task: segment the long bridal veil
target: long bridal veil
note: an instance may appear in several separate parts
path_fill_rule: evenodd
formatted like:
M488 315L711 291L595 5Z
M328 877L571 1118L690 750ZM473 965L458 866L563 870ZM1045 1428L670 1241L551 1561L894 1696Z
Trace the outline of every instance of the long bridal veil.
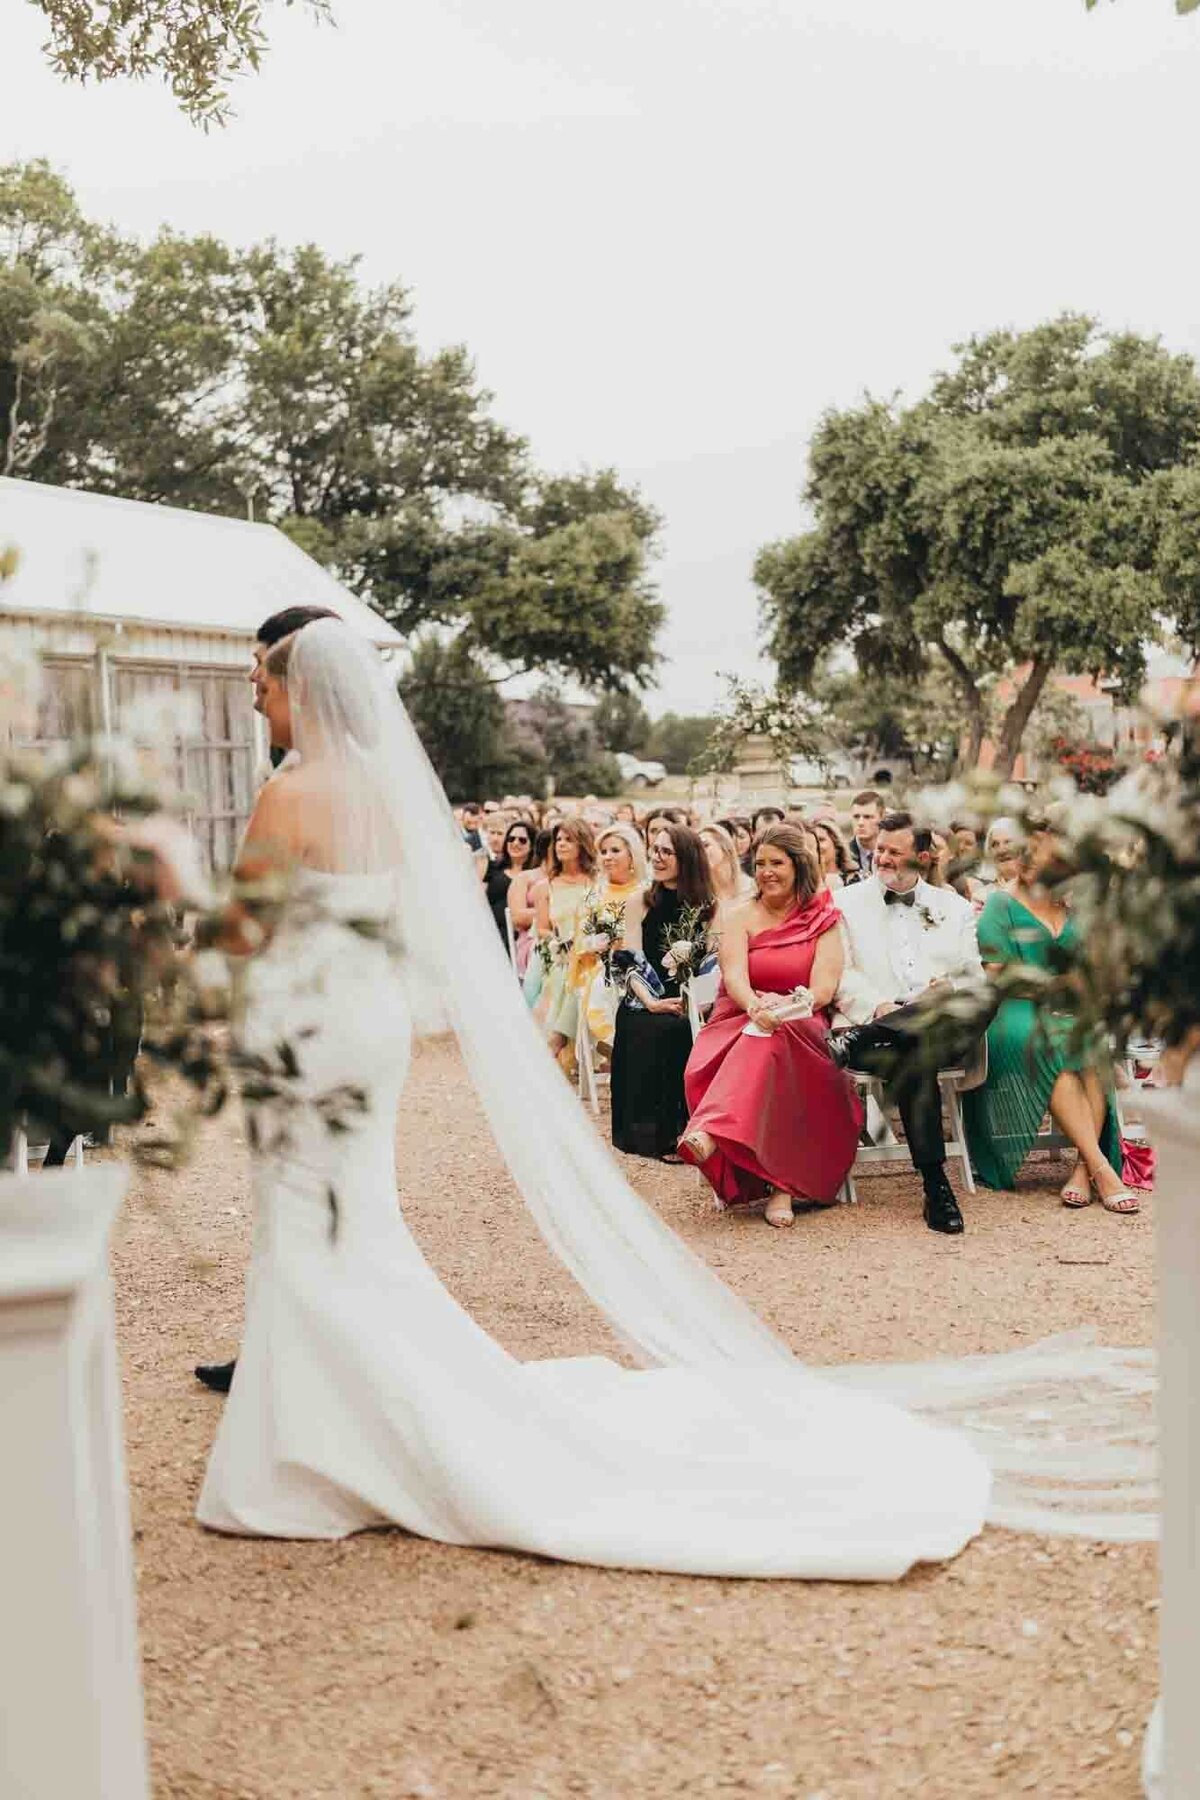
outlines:
M812 1379L781 1338L700 1261L635 1193L547 1052L527 1011L446 798L384 665L373 647L337 621L317 621L296 634L289 670L297 748L303 761L319 756L337 770L337 865L349 871L396 871L399 925L419 1019L433 993L457 1039L498 1147L548 1245L611 1323L631 1357L642 1366L791 1365L799 1379ZM999 1356L819 1370L820 1377L909 1407L964 1431L993 1470L992 1522L1044 1532L1070 1532L1118 1540L1150 1537L1156 1532L1152 1420L1153 1364L1150 1352L1107 1348L1072 1335Z

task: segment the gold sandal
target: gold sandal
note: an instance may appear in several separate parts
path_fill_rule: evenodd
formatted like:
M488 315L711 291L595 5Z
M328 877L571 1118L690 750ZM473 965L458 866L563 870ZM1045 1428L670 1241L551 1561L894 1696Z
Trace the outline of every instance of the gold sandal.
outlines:
M775 1229L784 1229L792 1227L795 1221L791 1197L785 1194L775 1193L767 1203L763 1216L766 1222ZM772 1217L771 1207L779 1203L786 1203L787 1208L786 1215L780 1210Z

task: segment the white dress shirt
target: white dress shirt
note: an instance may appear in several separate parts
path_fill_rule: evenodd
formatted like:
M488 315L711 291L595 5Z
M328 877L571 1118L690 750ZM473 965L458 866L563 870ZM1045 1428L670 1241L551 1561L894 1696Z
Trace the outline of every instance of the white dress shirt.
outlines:
M886 903L886 892L877 875L839 890L832 896L842 914L845 964L837 998L838 1015L854 1024L867 1022L881 1003L912 1000L934 981L968 982L982 979L973 906L952 889L917 881L912 906Z

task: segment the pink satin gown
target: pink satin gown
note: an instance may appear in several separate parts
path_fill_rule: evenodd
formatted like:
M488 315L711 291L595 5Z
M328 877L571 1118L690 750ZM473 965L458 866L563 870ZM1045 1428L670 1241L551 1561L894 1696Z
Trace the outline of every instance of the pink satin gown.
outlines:
M755 1202L773 1188L799 1198L831 1203L854 1162L863 1112L850 1078L832 1062L827 1048L828 1019L822 1014L783 1023L769 1036L743 1036L746 1014L722 990L709 1020L697 1038L684 1075L689 1115L688 1131L707 1131L718 1147L702 1169L722 1207ZM827 893L820 893L779 925L751 936L748 960L750 985L760 993L788 993L797 985L808 985L819 938L838 926L839 915Z

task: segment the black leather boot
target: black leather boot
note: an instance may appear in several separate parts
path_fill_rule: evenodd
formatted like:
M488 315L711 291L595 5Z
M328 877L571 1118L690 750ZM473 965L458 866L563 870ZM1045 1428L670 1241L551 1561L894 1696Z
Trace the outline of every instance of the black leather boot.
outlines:
M200 1382L211 1390L225 1394L229 1392L236 1364L236 1359L227 1363L208 1365L197 1365L193 1373Z
M944 1164L921 1169L925 1193L924 1212L925 1222L930 1229L950 1235L963 1234L964 1220L955 1195L946 1175Z

